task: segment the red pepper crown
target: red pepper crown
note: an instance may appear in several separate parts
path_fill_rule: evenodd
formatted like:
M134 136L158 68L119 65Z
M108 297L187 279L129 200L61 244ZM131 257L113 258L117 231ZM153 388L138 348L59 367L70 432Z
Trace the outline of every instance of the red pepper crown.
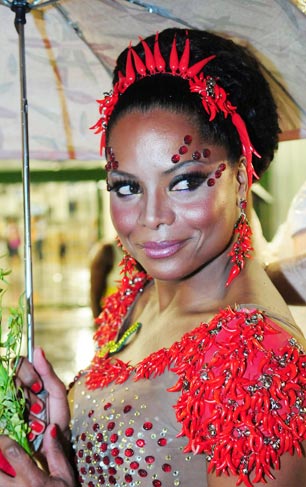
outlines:
M101 156L106 144L106 132L109 120L115 107L120 95L124 93L126 89L140 78L164 73L183 78L189 81L190 92L198 93L201 98L203 107L209 116L209 121L213 120L218 112L223 112L225 118L230 115L233 123L237 130L242 146L242 152L246 159L247 163L247 170L249 187L251 186L253 177L258 178L252 163L252 153L259 157L250 140L245 123L236 110L236 107L231 104L224 89L220 86L214 78L210 76L205 76L202 70L206 64L216 57L216 55L209 56L189 67L190 49L190 42L188 36L188 31L186 31L186 40L182 55L179 60L178 56L176 42L176 38L174 37L170 54L169 63L169 68L167 69L166 62L162 56L160 50L157 32L156 34L153 52L145 41L140 37L144 49L145 57L145 64L130 44L128 51L126 63L125 76L119 71L119 79L111 91L102 99L97 101L99 104L99 112L101 116L95 125L91 127L97 135L101 133L100 150Z

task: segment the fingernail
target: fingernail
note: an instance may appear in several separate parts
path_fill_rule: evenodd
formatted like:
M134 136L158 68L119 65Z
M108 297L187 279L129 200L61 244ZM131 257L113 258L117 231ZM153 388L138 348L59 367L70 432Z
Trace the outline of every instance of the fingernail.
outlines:
M30 423L31 430L38 434L42 433L44 429L44 425L40 423L37 421L32 421L34 422Z
M36 402L36 403L33 404L30 408L30 412L34 414L38 414L42 412L43 408L40 404Z
M28 439L31 443L36 437L36 435L31 431L30 431L27 436Z
M56 439L57 437L57 429L56 425L53 425L50 431L50 433L53 439Z
M42 384L41 386L40 382L36 382L32 384L31 389L34 393L39 393L42 389Z
M0 470L1 470L5 473L13 477L17 476L16 475L16 473L14 469L4 456L1 450L0 451Z

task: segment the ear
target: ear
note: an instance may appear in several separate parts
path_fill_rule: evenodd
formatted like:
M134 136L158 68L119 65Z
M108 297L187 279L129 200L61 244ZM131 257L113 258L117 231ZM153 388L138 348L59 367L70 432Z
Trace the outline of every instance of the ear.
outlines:
M237 169L238 194L237 192L238 201L245 200L247 199L248 189L248 181L246 165L246 158L242 155L239 160L239 163Z

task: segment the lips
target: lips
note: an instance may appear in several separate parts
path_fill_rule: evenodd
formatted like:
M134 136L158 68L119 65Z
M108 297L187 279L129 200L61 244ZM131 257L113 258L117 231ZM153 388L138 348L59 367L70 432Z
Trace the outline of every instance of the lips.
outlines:
M172 240L170 241L163 241L157 242L151 241L143 243L142 247L147 257L151 258L156 259L166 258L173 255L183 247L186 241L178 240Z

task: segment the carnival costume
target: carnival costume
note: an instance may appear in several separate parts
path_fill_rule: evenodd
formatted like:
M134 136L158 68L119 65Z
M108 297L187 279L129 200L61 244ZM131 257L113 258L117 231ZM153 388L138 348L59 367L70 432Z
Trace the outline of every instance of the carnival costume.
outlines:
M136 262L126 256L124 276L117 292L105 300L104 308L97 322L100 326L95 334L97 351L89 369L79 374L74 383L71 396L72 422L72 439L75 452L80 484L87 487L108 486L176 487L206 486L207 472L236 476L238 485L252 486L268 477L273 479L273 470L279 468L281 455L287 452L301 454L301 444L306 437L306 356L302 346L303 337L299 330L259 306L251 304L233 305L219 311L208 323L197 323L168 349L163 348L151 354L137 364L126 363L115 356L130 340L136 340L141 323L129 324L129 317L137 300L151 280L145 272L137 270ZM112 92L99 102L101 118L94 128L101 134L101 150L105 147L106 130L113 110L119 98L136 78L162 73L183 77L189 81L190 90L198 93L211 121L218 112L231 117L240 137L242 152L246 159L249 186L255 173L252 164L252 153L258 155L250 142L245 124L229 101L225 92L213 78L204 76L201 69L216 56L211 56L189 67L189 42L187 34L184 51L179 61L174 38L168 68L160 54L157 34L153 53L144 41L145 64L131 46L128 50L125 76L121 72ZM250 231L244 211L246 204L241 201L241 214L234 229L234 244L229 255L233 266L226 284L230 283L242 269L251 249ZM106 147L107 171L115 168L119 165L111 149ZM172 157L172 163L178 162L181 152Z
M80 374L74 385L72 434L81 486L92 487L101 485L161 487L205 485L207 459L207 470L235 475L248 487L268 476L273 476L273 469L278 469L281 455L287 452L301 454L301 443L306 437L306 356L299 339L295 338L281 327L269 313L253 305L242 305L223 309L208 323L201 323L168 348L152 353L138 364L134 365L118 360L107 343L115 344L121 328L136 299L150 280L144 272L133 271L129 277L124 277L118 292L106 299L104 310L98 320L100 326L95 335L98 350L90 369ZM292 326L293 335L298 336L298 330Z

